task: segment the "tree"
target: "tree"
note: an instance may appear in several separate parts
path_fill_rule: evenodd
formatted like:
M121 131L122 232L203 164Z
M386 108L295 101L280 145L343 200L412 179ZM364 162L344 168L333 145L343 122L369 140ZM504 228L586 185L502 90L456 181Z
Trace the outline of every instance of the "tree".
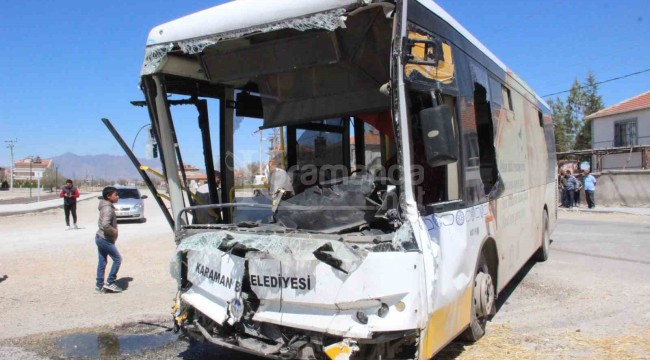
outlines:
M50 167L45 170L43 176L40 183L44 186L48 186L52 187L56 190L63 186L66 180L66 178L60 173L57 174L57 169L54 167Z
M585 121L583 118L603 109L604 107L602 97L597 94L598 87L596 79L592 72L589 71L585 85L583 88L584 95L583 100L582 114L583 116L581 125L577 135L574 147L576 150L587 149L591 148L591 121Z
M581 85L575 78L565 103L560 97L548 101L552 111L555 124L556 148L558 152L587 149L591 148L591 122L583 120L585 117L598 111L604 108L602 98L597 92L598 88L596 78L590 70L585 85Z
M565 104L563 100L558 97L556 100L549 100L549 104L551 108L555 126L555 131L556 149L558 152L562 152L570 150L572 146L575 126L575 120L574 120L567 104Z

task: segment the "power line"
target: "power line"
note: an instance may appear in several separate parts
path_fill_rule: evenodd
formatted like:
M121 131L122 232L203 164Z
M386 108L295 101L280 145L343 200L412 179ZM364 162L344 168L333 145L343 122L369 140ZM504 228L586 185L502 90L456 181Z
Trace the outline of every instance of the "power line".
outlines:
M597 82L593 85L599 85L605 83L614 81L640 74L650 71L650 68L636 72L613 78L598 82ZM568 90L562 91L545 95L541 96L544 98L564 93L570 92L572 90L570 89ZM587 87L587 85L583 85L577 88L580 89Z

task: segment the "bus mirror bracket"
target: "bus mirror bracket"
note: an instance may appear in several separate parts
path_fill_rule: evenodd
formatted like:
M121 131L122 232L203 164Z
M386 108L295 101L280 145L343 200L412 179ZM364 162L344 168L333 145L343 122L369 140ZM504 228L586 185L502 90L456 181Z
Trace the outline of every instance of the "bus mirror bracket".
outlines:
M413 64L437 67L440 60L445 60L442 51L442 42L438 39L427 39L407 38L405 42L406 52L405 50L406 63ZM419 46L423 47L423 51L424 59L416 59L412 51L415 46Z
M448 105L441 105L425 109L419 112L419 116L421 123L421 128L427 162L430 166L435 167L449 164L458 161L458 154L455 134L450 111Z

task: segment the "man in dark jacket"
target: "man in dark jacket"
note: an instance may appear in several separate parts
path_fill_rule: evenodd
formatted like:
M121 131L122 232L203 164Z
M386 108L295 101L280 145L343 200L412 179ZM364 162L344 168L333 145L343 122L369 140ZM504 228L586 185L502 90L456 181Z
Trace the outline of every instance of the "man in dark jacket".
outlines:
M110 186L103 189L102 195L104 200L100 200L98 208L99 212L98 229L95 240L98 249L99 259L97 270L97 274L95 291L100 292L121 292L122 290L115 282L121 264L122 258L115 245L115 243L118 237L117 220L113 204L117 202L119 198L116 188ZM104 276L107 263L107 256L111 257L113 263L105 284L104 282Z
M79 196L79 192L77 187L73 186L72 180L68 179L65 185L62 189L60 193L60 197L64 199L64 208L65 218L67 229L78 229L77 222L76 203ZM72 212L73 221L74 225L71 228L69 219Z
M566 170L565 176L566 180L567 202L567 208L571 208L575 206L575 190L577 189L578 185L578 181L572 174L570 170Z

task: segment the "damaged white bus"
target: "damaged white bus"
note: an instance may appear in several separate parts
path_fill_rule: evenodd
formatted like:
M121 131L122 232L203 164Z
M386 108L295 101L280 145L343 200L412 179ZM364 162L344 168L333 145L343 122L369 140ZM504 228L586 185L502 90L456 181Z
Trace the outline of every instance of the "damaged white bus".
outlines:
M556 176L554 134L549 108L534 92L448 14L431 0L378 1L374 0L237 0L154 27L148 37L141 81L172 204L168 219L175 229L177 253L171 270L179 285L173 321L184 333L239 351L280 359L429 359L457 336L473 341L484 335L486 322L495 312L497 295L532 256L545 261L556 220ZM263 129L281 128L285 145L277 164L291 181L262 196L237 196L234 167L233 119L262 119ZM221 185L208 178L211 204L198 204L187 194L181 148L177 142L171 107L180 104L196 106L206 172L221 169ZM212 222L198 222L193 214L209 207L216 219ZM207 99L219 105L209 110ZM209 130L218 129L218 140Z

